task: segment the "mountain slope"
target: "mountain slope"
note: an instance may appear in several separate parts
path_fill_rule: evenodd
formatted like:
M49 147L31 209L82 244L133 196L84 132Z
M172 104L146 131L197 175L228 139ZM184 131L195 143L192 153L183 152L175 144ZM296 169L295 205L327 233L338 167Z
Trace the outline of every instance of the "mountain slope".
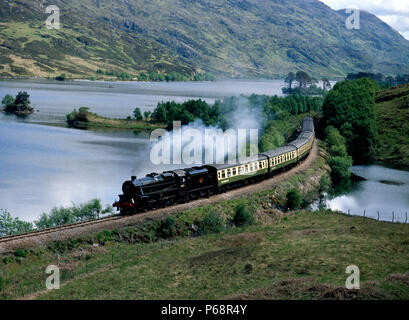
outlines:
M341 77L347 73L361 70L394 74L409 72L409 43L400 34L371 14L361 12L361 30L347 30L345 26L346 11L335 11L317 0L85 0L56 0L52 2L61 8L63 29L57 30L47 30L43 25L46 18L44 0L28 0L8 1L2 0L0 4L0 36L3 71L12 74L21 74L22 58L26 57L39 67L31 73L50 73L49 67L55 72L61 66L73 74L90 74L99 68L120 70L136 74L142 71L178 72L185 73L208 71L224 76L243 77L263 77L282 76L291 70L302 69L319 76ZM79 57L80 65L75 62Z
M408 84L377 92L376 99L377 104L375 110L378 132L378 137L376 147L376 160L382 162L407 169L409 168L409 129L408 125L409 119L409 85Z

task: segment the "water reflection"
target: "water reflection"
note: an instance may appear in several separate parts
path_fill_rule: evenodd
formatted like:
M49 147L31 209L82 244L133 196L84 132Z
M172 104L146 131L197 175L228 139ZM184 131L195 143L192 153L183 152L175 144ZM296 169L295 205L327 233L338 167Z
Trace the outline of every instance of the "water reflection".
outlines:
M366 166L356 166L351 169L355 177L339 186L330 194L326 200L326 204L329 208L356 215L363 215L365 210L365 215L377 219L379 211L380 220L390 221L394 218L394 221L404 222L406 218L406 214L409 210L409 172L389 168L377 165L370 165Z

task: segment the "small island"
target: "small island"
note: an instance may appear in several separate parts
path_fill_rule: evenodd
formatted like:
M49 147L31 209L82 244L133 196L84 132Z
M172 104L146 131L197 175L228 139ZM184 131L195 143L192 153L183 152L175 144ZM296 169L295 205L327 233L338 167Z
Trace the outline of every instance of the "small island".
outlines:
M34 112L34 108L30 106L29 94L24 91L22 91L17 94L16 98L8 94L3 98L2 103L2 110L7 113L10 113L15 114L19 116L26 116Z
M120 129L143 130L153 130L159 128L165 128L167 125L159 123L154 123L149 120L149 114L145 112L145 120L141 115L139 108L136 108L134 112L135 118L128 117L127 119L113 119L101 116L97 114L90 112L90 109L86 107L82 107L78 109L78 112L75 108L71 113L67 114L67 124L71 127L82 129L95 128L109 128Z

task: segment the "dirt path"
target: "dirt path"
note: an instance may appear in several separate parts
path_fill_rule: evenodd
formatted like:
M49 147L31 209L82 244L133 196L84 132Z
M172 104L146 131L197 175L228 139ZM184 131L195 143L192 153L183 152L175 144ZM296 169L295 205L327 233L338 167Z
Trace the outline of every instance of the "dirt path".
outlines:
M155 210L141 214L124 217L115 220L111 220L90 225L80 226L74 229L62 230L36 236L14 240L0 244L0 254L14 251L19 248L29 248L43 245L52 241L61 241L99 231L100 230L110 230L123 227L135 225L143 222L147 220L160 219L167 215L176 213L197 207L215 203L231 199L242 197L257 192L270 189L279 182L290 177L296 173L306 170L315 162L318 156L318 146L316 141L309 156L297 167L256 184L249 185L241 188L235 189L223 194L217 195L211 197L169 207Z

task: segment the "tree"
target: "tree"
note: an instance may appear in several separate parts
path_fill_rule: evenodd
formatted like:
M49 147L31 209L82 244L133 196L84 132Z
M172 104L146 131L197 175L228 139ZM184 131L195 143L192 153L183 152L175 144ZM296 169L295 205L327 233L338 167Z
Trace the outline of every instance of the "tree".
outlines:
M7 109L11 108L14 104L15 100L11 95L7 94L5 94L7 95L3 98L2 103L3 108Z
M143 119L143 118L140 108L136 107L133 112L134 116L137 119L135 120L142 121Z
M14 102L14 105L17 110L23 110L29 107L30 103L29 97L30 97L28 93L24 91L20 91L17 95Z
M288 83L289 85L290 91L292 88L292 83L296 80L296 76L293 72L289 72L286 78L285 79L285 83Z
M7 211L1 208L0 213L0 236L4 236L17 234L31 231L33 230L33 226L30 222L26 222L21 220L17 218L12 218L11 214Z
M326 126L332 126L338 129L341 135L346 137L348 153L352 156L354 161L358 163L367 163L371 158L375 144L376 130L374 110L375 106L375 94L377 85L372 79L362 78L362 79L338 82L328 94L324 102L323 109L323 119Z
M154 121L158 123L166 123L167 121L167 111L164 105L162 104L160 104L154 111L151 116Z
M145 111L144 113L144 117L145 121L148 121L150 117L151 113L151 111Z
M299 82L299 86L300 88L304 88L308 85L312 83L312 78L306 72L302 71L297 71L296 76L296 81Z

